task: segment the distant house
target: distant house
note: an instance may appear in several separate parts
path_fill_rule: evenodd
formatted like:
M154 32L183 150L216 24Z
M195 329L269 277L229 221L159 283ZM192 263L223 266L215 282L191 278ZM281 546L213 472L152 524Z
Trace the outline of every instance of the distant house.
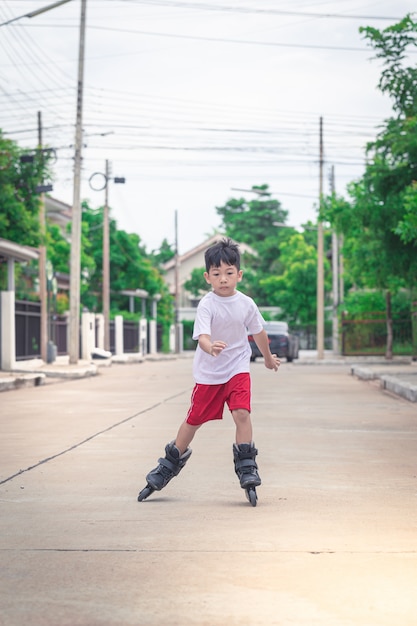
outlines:
M72 207L65 203L49 196L45 196L45 210L47 219L52 223L60 227L61 231L64 236L68 236L67 229L67 225L71 222L72 218Z
M72 221L72 207L69 205L53 197L46 195L45 198L45 211L47 220L53 224L57 225L60 229L63 236L68 240L70 240L70 235L67 230L67 225ZM55 277L57 280L57 285L58 291L62 291L69 292L69 275L58 272L55 272Z
M223 233L217 233L212 236L176 259L174 258L163 265L165 281L168 285L171 294L175 296L176 291L177 273L178 279L179 296L178 300L179 310L179 321L186 320L193 320L195 317L195 310L200 298L197 298L184 288L184 284L189 280L194 269L199 269L205 267L204 253L209 246L226 237ZM256 256L256 252L248 244L238 243L241 253L247 252Z

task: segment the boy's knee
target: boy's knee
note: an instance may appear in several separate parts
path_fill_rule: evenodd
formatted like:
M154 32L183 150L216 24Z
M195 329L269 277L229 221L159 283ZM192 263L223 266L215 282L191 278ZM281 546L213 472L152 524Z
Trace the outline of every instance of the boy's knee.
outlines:
M248 410L246 409L236 409L232 411L233 418L234 416L235 421L242 422L248 421L250 418L250 414Z

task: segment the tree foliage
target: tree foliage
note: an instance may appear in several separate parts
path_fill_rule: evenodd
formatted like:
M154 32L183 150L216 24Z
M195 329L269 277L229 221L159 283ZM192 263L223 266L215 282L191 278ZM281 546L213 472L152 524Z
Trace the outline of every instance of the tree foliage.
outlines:
M0 130L0 237L11 240L18 244L36 247L40 244L40 229L39 218L40 196L36 189L47 175L48 154L41 151L35 151L28 156L15 142L4 138Z
M313 324L316 319L316 295L317 273L317 251L315 247L307 243L301 233L291 235L289 240L281 244L281 259L283 270L280 275L271 275L261 279L261 285L265 291L269 304L279 306L285 319L290 323Z
M285 223L288 215L287 211L283 210L279 201L267 198L269 194L267 185L251 187L255 193L260 193L260 198L249 201L243 198L237 199L230 198L224 206L216 208L218 214L222 220L222 226L228 236L238 242L251 244L265 240L276 228L276 223ZM266 196L266 200L260 199Z
M286 225L288 212L283 209L279 200L271 200L267 185L251 187L259 192L259 198L248 202L244 199L231 199L222 207L216 208L222 219L222 227L226 234L240 243L247 243L253 250L252 254L245 253L243 257L244 279L244 292L251 296L262 306L277 306L282 310L281 315L290 322L314 324L316 315L317 237L316 227L310 224L304 234L299 232L294 228Z
M117 222L109 218L111 308L113 313L128 311L128 297L120 292L124 291L140 289L148 292L150 296L161 295L161 299L158 304L158 317L168 325L173 319L173 303L166 284L151 255L148 255L139 235L135 233L128 233L117 228ZM83 230L85 236L84 249L90 260L83 264L85 279L88 288L83 291L81 297L82 304L92 311L102 311L103 241L103 208L91 209L85 201L82 206ZM136 308L137 315L141 314L141 307L137 301Z
M352 182L348 188L351 202L338 198L331 198L324 204L323 217L331 222L345 237L344 255L347 267L357 286L373 287L395 291L402 285L413 286L417 277L417 198L416 194L417 150L417 68L405 65L409 49L415 50L417 43L417 24L407 15L403 20L383 30L369 27L359 29L384 66L378 86L380 90L391 98L395 115L385 121L375 139L367 145L365 172L359 180Z
M211 290L211 286L207 283L204 277L204 274L206 270L204 266L200 268L194 268L189 279L184 283L184 288L196 298L198 298L205 294Z
M174 245L169 243L166 238L164 238L159 249L152 251L151 256L157 266L161 266L167 262L174 258L176 253Z

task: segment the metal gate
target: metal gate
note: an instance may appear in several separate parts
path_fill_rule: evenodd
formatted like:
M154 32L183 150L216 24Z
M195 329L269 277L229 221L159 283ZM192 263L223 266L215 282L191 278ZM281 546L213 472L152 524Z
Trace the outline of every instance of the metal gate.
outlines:
M387 328L385 314L382 312L368 313L366 319L350 319L344 315L342 319L342 354L346 356L377 356L385 354L387 339ZM398 356L401 355L407 356L412 354L412 331L411 318L393 318L393 354Z

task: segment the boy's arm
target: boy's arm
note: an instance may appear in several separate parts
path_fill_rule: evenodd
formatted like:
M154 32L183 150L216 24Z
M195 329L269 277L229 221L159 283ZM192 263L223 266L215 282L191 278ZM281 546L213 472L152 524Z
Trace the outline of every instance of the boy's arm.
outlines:
M216 356L228 345L224 342L219 340L212 342L210 335L200 334L198 339L198 343L201 349L212 356Z
M260 333L252 334L253 338L262 354L264 358L265 365L268 369L272 369L276 372L280 364L280 360L275 354L271 354L269 346L269 341L268 336L264 328Z

